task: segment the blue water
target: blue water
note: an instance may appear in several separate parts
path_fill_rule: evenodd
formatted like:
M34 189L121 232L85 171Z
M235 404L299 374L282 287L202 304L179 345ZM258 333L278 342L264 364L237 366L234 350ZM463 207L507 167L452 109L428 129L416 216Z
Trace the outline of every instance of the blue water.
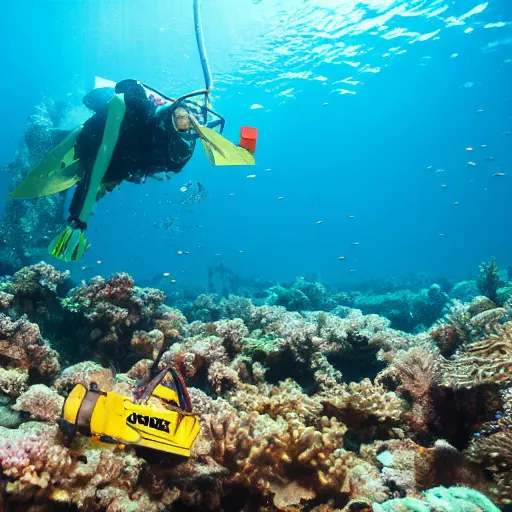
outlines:
M93 245L81 263L71 267L76 278L122 270L142 281L167 272L180 284L206 282L206 266L221 261L241 275L284 281L307 273L330 283L353 283L364 279L413 272L456 278L474 278L479 263L495 255L502 266L512 263L510 234L512 175L512 132L512 11L509 0L472 1L316 0L203 0L204 32L215 80L214 105L228 120L225 135L236 143L242 124L259 127L256 168L211 168L199 148L182 173L166 183L126 184L98 204L87 237ZM0 114L3 125L0 164L10 162L22 136L27 117L44 97L79 101L98 75L113 79L137 78L175 96L202 87L202 75L194 39L191 1L154 0L32 1L6 2L1 23L2 70ZM209 196L190 211L182 209L180 188L192 179L205 185Z

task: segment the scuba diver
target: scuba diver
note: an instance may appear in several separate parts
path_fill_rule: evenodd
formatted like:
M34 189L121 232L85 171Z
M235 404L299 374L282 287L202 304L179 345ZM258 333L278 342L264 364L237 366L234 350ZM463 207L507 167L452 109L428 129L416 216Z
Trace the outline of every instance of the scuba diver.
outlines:
M23 198L40 197L64 191L77 184L70 208L67 226L62 233L54 239L49 248L50 254L65 261L75 261L81 258L88 246L83 232L87 229L87 221L96 201L125 181L144 183L147 178L164 171L167 176L180 172L192 156L198 137L202 143L211 165L254 165L254 159L250 150L254 147L255 139L254 129L243 127L240 146L235 146L210 126L223 126L225 120L199 123L203 111L214 112L188 99L190 94L175 101L136 80L128 79L115 84L104 80L83 98L83 103L95 113L83 125L72 132L38 164L11 194L10 198Z
M210 164L217 166L253 165L257 133L256 128L242 127L239 146L235 145L222 136L225 120L210 107L209 96L213 83L204 45L199 9L199 0L194 0L195 32L205 80L205 88L173 99L138 81L129 79L117 83L97 78L95 88L84 97L83 102L94 113L83 125L67 135L27 176L23 182L10 194L10 198L32 198L46 196L65 191L77 185L71 204L67 226L51 243L48 250L50 254L65 261L75 261L80 259L89 246L84 235L89 217L96 201L125 181L143 183L147 177L156 177L156 173L165 172L167 176L180 172L192 156L196 143L199 138ZM204 102L195 101L193 97L204 96Z

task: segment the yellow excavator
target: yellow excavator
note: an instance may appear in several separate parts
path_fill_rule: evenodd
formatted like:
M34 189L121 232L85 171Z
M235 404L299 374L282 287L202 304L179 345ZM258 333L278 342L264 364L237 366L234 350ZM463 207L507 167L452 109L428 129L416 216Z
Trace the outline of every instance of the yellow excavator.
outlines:
M158 365L164 352L164 343L150 370L148 379L134 389L133 398L115 393L101 391L93 381L88 389L82 384L77 384L70 393L64 403L62 417L59 423L62 430L71 440L78 434L90 437L99 442L113 444L123 447L127 445L134 445L188 457L192 446L200 431L199 415L193 413L189 395L182 376L170 365L158 372ZM151 397L156 397L164 407L158 408L147 405Z

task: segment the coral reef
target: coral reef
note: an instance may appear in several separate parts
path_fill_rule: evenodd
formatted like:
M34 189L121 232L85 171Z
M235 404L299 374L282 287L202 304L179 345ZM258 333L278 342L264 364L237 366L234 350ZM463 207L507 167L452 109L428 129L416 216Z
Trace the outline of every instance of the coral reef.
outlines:
M69 271L61 272L57 271L54 267L42 262L23 268L16 272L12 278L6 280L0 284L0 291L5 294L10 294L11 298L7 307L11 306L15 307L17 315L27 315L30 320L39 320L44 322L51 312L55 311L59 305L59 296L64 294L67 291L66 286L70 275Z
M161 511L166 510L299 511L424 510L496 510L482 492L501 506L511 502L512 375L510 371L512 325L509 306L499 307L487 297L477 297L469 303L452 302L443 319L438 318L447 296L435 283L417 288L410 303L418 303L417 318L439 319L426 333L410 334L391 328L389 319L352 308L332 300L333 294L309 281L297 280L291 293L307 297L307 308L320 306L331 311L293 310L236 296L202 295L191 303L186 315L166 305L161 290L137 287L128 274L116 274L108 279L98 277L67 291L67 276L42 263L25 268L4 281L0 319L0 509L13 510ZM69 442L56 426L66 394L78 383L131 396L136 383L148 377L151 361L164 349L161 366L173 363L187 383L192 404L202 427L189 460L132 447L120 449L80 436ZM92 360L80 360L60 370L57 352L49 344L63 343L56 329L44 340L37 324L20 314L30 315L44 326L47 315L64 331L73 328L73 343L85 346Z
M57 352L51 349L47 341L42 338L37 324L31 323L24 317L16 321L11 320L8 316L0 313L0 364L4 370L19 370L28 372L32 379L38 379L47 380L56 374L60 369Z
M77 336L83 340L83 344L95 352L100 361L105 364L115 363L126 369L141 356L151 356L165 337L173 336L176 331L182 331L186 323L185 317L178 311L163 304L165 297L162 291L151 288L140 288L134 285L133 279L125 273L119 273L107 279L100 277L93 278L90 283L72 289L62 301L62 306L70 315L70 320L75 327L75 341Z

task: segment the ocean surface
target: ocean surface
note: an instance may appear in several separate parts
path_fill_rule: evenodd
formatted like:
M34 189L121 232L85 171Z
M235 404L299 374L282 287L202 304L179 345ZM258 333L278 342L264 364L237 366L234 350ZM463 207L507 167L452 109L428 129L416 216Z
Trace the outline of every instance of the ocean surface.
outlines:
M431 277L476 278L479 264L494 255L503 268L512 262L510 233L512 178L512 14L510 0L403 1L395 0L203 0L204 33L214 79L213 104L227 119L225 135L237 144L241 125L255 126L259 131L255 168L212 168L198 147L189 165L169 182L151 181L143 185L124 184L97 205L87 236L93 246L80 263L70 266L75 279L126 270L139 282L167 273L180 284L205 284L208 266L222 262L240 276L285 281L306 275L330 284L351 284L372 278L422 271ZM45 97L76 103L76 125L88 114L80 106L81 97L93 86L95 75L115 80L135 78L175 96L203 87L203 79L194 36L191 0L22 1L3 4L0 37L2 52L0 165L10 162L23 136L27 118ZM205 187L206 196L199 201L191 194L198 181ZM0 182L2 208L8 192L4 176Z

